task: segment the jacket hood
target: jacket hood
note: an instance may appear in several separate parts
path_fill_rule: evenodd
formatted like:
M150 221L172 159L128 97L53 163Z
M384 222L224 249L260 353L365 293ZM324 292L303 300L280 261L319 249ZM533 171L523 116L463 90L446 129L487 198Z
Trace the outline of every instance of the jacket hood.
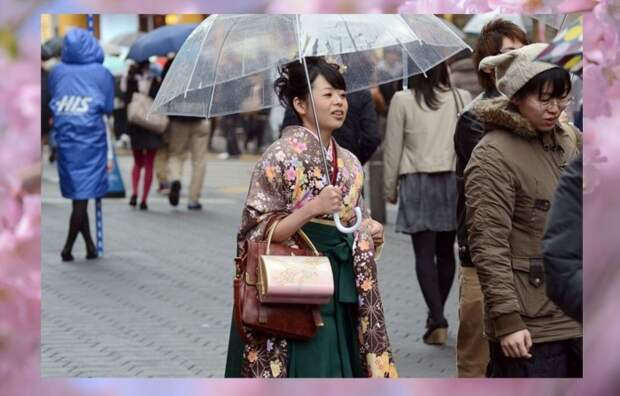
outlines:
M473 105L471 110L479 120L483 122L487 125L485 132L496 128L506 130L522 137L529 138L536 138L541 133L537 131L527 119L517 112L509 109L509 99L504 96L500 96L488 99L482 99L478 101ZM556 123L556 128L559 126Z
M62 62L69 64L76 64L103 63L104 55L102 48L92 34L81 28L76 28L71 30L65 35L62 52Z

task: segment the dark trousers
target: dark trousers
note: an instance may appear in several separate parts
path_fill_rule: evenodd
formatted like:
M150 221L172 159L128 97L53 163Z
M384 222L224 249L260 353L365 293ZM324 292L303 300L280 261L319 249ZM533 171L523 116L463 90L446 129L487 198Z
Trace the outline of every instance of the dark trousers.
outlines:
M582 349L583 342L581 337L567 340L538 343L534 343L530 351L531 359L506 357L503 353L500 344L496 342L489 342L490 350L490 360L487 370L487 377L498 378L520 377L527 378L581 378L583 374L582 364L583 354Z

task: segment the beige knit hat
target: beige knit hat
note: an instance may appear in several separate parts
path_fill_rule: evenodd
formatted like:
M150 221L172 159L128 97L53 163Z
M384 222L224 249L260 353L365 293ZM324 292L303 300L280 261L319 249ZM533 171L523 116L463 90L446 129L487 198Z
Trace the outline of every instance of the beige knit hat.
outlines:
M499 91L508 98L510 98L531 79L540 73L559 66L550 63L539 61L535 61L536 57L550 44L544 43L535 43L502 54L486 57L482 59L479 65L480 70L491 68L495 70L496 81L496 85Z

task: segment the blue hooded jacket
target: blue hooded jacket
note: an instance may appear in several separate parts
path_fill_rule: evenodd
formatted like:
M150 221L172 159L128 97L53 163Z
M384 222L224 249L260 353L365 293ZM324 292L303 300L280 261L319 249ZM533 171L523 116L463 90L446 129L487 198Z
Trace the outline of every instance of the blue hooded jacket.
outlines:
M69 31L64 38L62 54L62 62L51 71L48 82L51 99L49 104L53 114L53 124L58 152L58 169L62 196L72 199L90 199L104 196L108 189L107 170L107 149L106 130L103 115L112 113L114 98L114 79L110 72L102 65L104 57L102 49L97 41L90 33L83 29L76 28Z

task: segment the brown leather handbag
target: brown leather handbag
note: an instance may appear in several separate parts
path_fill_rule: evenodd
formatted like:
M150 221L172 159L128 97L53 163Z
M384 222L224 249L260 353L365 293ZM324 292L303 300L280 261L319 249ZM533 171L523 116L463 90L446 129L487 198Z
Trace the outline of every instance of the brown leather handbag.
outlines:
M279 336L289 339L307 340L313 337L319 327L324 325L319 310L321 306L314 304L282 303L266 303L261 301L260 294L261 283L259 279L259 269L261 262L261 256L265 256L269 246L270 255L281 256L308 256L325 259L324 255L317 257L316 250L308 246L309 241L304 240L299 249L290 247L281 243L271 243L267 241L246 240L241 251L241 255L235 258L236 274L234 281L234 318L236 326L242 339L247 342L249 341L246 331L248 329L255 331L261 335ZM273 230L277 221L266 229Z

